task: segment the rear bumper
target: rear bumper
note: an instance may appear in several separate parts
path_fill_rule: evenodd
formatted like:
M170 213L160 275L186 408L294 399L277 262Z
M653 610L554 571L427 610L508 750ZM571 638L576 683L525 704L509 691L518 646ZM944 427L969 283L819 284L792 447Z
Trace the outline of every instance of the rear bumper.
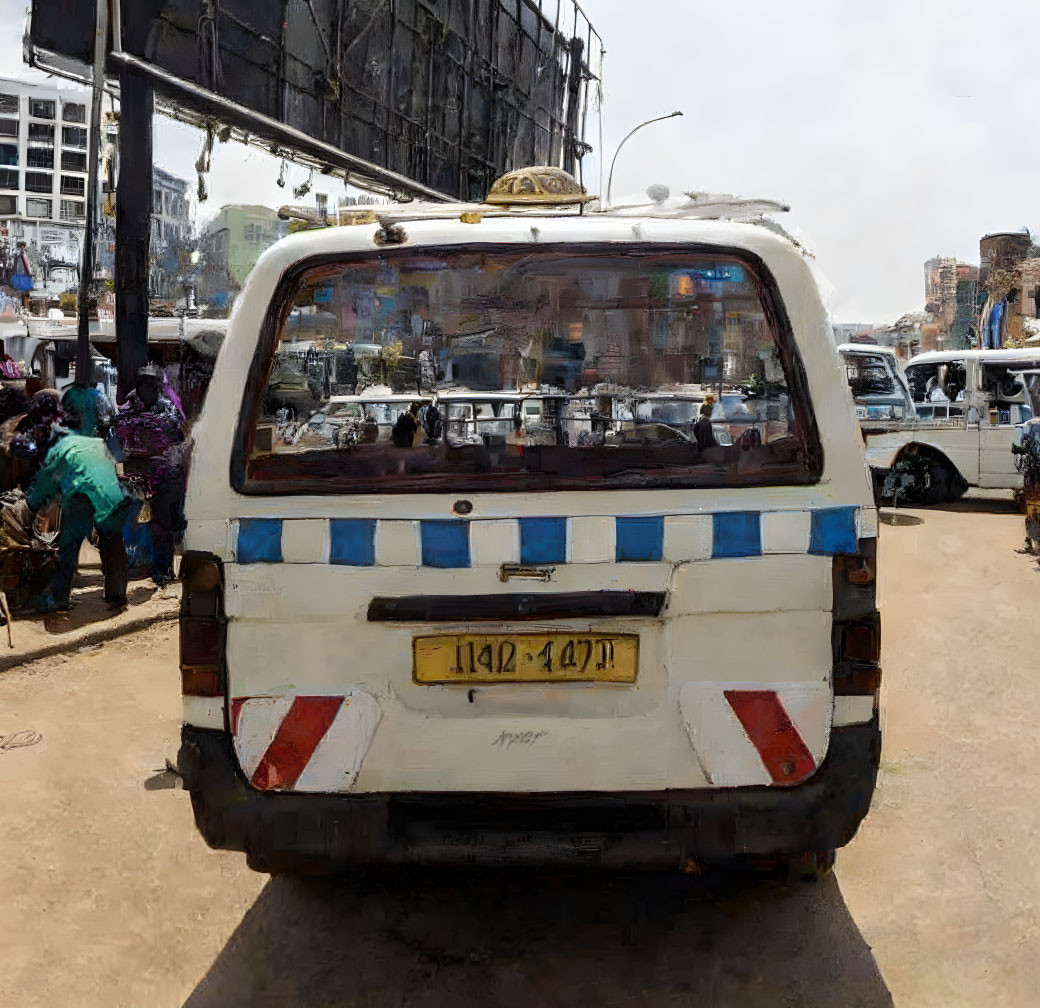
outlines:
M295 794L260 792L249 785L238 770L228 734L184 725L178 765L192 799L196 824L210 847L245 851L251 866L262 871L326 870L358 864L541 864L630 868L675 868L688 861L725 861L737 855L782 855L841 847L851 839L869 808L880 758L880 732L876 718L870 723L834 728L826 761L806 783L792 788L757 787L647 792L548 794L481 793Z

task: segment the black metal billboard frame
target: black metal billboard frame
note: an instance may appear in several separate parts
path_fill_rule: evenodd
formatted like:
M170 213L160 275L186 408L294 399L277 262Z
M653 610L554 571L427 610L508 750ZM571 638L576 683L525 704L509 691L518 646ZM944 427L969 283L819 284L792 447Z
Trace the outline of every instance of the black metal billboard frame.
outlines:
M598 93L602 42L576 0L264 0L189 0L171 5L158 0L110 1L113 26L107 70L112 77L130 70L152 84L164 111L203 129L232 126L237 135L277 155L344 177L357 186L398 198L480 200L499 173L528 164L554 164L580 175L590 106ZM68 0L33 0L43 19L34 18L31 39L36 47L86 62L81 37L89 5Z

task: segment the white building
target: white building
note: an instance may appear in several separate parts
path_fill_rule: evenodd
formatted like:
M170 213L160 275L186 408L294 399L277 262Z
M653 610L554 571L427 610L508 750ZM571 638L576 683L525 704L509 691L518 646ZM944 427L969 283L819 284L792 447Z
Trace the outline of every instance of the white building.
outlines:
M855 337L871 333L878 327L874 324L852 323L834 323L832 326L835 341L838 345L855 341Z
M76 285L81 243L85 225L89 111L85 92L0 78L0 249L8 260L19 241L24 241L36 266L35 290L56 295Z
M191 233L189 182L154 165L150 244L151 255L150 274L150 292L152 296L165 299L179 297L184 292L176 288L175 282L181 267L178 254L188 248Z

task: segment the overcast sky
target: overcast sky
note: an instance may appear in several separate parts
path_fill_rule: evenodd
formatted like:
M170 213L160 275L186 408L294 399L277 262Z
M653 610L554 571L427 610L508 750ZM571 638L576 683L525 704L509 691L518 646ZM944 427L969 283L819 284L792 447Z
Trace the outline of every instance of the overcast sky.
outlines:
M1036 76L1040 63L1040 4L1033 0L874 0L858 4L829 0L750 0L734 3L667 0L581 0L606 47L604 125L608 162L621 136L640 120L681 108L685 117L649 126L630 142L617 162L614 197L660 181L676 192L693 189L778 198L793 208L781 221L815 251L820 268L833 286L831 307L836 322L884 322L923 308L923 261L936 253L978 262L978 239L984 232L1040 226L1036 205L1040 170L1040 133L1035 124ZM265 154L225 144L214 152L206 216L227 202L285 203L292 193L275 185L279 163ZM196 132L163 119L155 134L156 162L192 179L200 138ZM4 36L2 71L22 73L19 35L25 0L0 0ZM314 189L343 193L342 183L331 181ZM307 176L303 169L293 169L291 184Z

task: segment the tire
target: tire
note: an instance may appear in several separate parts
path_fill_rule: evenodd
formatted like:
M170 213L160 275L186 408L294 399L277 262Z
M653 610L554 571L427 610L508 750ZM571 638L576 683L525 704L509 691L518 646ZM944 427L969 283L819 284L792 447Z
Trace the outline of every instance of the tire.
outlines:
M945 460L935 459L928 464L929 485L923 496L922 503L929 504L938 504L952 502L960 498L966 492L968 485L961 475Z
M884 486L887 470L871 468L871 473L874 502L878 505L889 503L889 499L884 497Z
M896 459L893 468L901 467L903 472L913 474L913 484L902 488L896 497L883 497L876 492L875 497L890 506L894 499L899 505L912 506L933 505L951 502L962 496L968 488L967 482L945 457L938 453L912 445Z

